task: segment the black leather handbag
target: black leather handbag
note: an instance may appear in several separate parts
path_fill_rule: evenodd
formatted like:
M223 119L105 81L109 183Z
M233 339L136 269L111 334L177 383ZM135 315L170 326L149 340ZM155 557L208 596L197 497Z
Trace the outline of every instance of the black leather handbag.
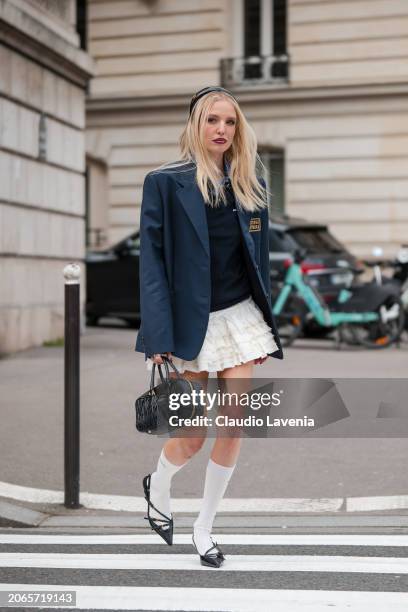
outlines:
M175 415L180 419L191 418L198 416L203 416L205 403L198 394L203 389L201 384L198 380L191 381L181 376L177 368L167 356L162 355L167 376L163 378L162 365L153 363L149 390L135 400L136 422L136 429L140 432L151 434L162 434L178 428L177 419L173 420L177 422L170 425L169 418ZM171 394L183 394L183 401L177 409L170 409L170 398ZM155 369L157 365L161 381L158 385L154 387ZM170 378L169 363L177 374L177 378ZM189 402L186 393L191 397ZM193 395L193 391L198 392Z

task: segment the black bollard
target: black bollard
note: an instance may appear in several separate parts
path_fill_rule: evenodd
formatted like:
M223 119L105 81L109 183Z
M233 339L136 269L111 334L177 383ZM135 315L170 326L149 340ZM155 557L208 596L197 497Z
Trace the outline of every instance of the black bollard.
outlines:
M64 383L64 505L68 508L81 508L79 501L80 445L80 372L79 368L80 360L80 347L79 343L80 331L80 266L73 263L64 267L65 289L65 323L64 346L64 366L65 372Z

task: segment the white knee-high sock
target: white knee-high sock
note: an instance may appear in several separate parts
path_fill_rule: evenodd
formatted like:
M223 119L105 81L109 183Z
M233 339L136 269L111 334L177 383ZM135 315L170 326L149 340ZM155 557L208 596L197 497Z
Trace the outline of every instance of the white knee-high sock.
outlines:
M181 465L177 465L170 462L166 456L163 448L157 464L156 471L151 474L150 498L155 507L171 519L170 492L171 480L175 473L181 469L188 461ZM161 515L155 512L153 508L150 508L150 516L153 518L160 518L165 519ZM164 522L159 524L164 526Z
M214 519L220 502L223 497L231 477L236 465L230 466L225 466L215 463L210 457L207 467L202 504L200 512L194 524L194 540L198 550L199 554L203 555L207 550L213 546L210 536ZM211 554L216 551L211 551Z

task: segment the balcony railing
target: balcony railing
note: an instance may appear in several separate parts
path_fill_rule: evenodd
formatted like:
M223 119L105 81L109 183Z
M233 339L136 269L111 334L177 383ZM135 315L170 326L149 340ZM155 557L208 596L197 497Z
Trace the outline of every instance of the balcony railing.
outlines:
M287 82L289 77L289 56L285 53L284 55L266 56L256 56L241 58L226 58L221 60L221 80L224 87L229 87L262 84L270 84L282 82Z

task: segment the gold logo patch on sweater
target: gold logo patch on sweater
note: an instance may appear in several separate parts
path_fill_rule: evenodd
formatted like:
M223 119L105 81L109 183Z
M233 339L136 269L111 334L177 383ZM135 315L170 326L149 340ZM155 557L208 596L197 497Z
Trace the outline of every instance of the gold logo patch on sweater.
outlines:
M260 217L255 217L250 219L249 231L260 231L261 229L261 221Z

